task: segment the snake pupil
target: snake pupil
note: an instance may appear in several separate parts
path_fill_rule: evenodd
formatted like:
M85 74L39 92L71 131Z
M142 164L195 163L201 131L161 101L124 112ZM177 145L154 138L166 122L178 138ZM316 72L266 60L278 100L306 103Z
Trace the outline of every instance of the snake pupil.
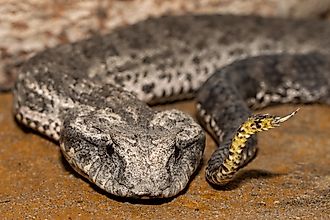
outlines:
M175 145L174 156L177 161L180 157L181 155L180 149L176 146Z
M106 151L108 155L112 155L114 153L114 149L112 144L108 144L106 147Z

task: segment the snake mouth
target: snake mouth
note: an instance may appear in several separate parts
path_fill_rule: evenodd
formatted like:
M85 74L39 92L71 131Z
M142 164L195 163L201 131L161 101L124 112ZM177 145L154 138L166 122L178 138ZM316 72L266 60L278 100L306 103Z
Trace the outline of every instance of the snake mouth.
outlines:
M153 190L153 191L148 190L142 191L130 191L131 194L123 195L123 197L128 197L133 198L146 200L148 199L165 198L171 197L175 195L169 195L167 192L169 188L169 186L164 189L157 191Z

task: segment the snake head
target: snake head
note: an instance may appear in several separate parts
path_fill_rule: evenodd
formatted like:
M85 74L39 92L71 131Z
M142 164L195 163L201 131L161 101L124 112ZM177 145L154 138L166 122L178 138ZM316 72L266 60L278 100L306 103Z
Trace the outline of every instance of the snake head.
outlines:
M153 112L147 117L140 117L135 123L133 119L114 113L110 110L94 110L90 111L80 110L78 116L69 115L64 121L60 142L62 152L72 167L79 173L102 189L114 195L122 197L147 198L172 197L184 189L188 183L191 176L195 171L200 163L204 149L205 137L201 127L190 117L180 111L174 110L159 112Z

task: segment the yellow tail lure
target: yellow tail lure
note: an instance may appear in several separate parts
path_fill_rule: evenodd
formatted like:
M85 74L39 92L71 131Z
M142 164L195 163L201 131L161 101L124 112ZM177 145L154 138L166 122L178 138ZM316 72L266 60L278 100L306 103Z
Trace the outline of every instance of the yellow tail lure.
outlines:
M218 185L223 185L229 182L240 167L241 162L242 158L242 152L246 145L247 140L250 136L259 132L264 131L280 126L281 124L289 119L297 113L299 109L298 109L283 117L266 114L261 114L253 115L250 117L240 126L232 140L231 145L229 150L229 154L220 167L214 173L209 176L214 177L210 181Z

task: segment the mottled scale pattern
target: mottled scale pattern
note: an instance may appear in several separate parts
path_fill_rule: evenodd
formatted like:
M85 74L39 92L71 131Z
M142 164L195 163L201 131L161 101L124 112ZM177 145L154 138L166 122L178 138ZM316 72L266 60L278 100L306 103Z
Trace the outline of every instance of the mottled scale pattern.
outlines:
M206 177L211 183L220 184L230 182L236 171L254 158L257 152L255 136L242 141L245 136L240 130L251 114L251 110L279 103L309 103L316 102L329 104L329 73L330 25L326 22L302 20L289 20L248 16L216 15L183 15L148 19L133 25L119 28L106 35L97 35L85 40L48 49L35 55L23 65L14 90L14 112L18 121L60 143L63 155L77 172L102 189L116 196L142 198L158 198L175 196L184 189L199 166L204 150L205 136L201 127L189 116L179 110L156 111L147 105L195 97L197 92L198 114L201 122L212 135L219 146L208 163ZM226 171L230 164L235 166L235 172ZM233 157L230 152L235 152L238 156ZM250 126L256 126L254 121Z
M223 167L224 161L228 158L235 133L240 130L238 129L251 115L251 109L257 109L281 103L317 103L330 104L330 57L319 53L289 55L289 54L266 55L248 58L234 62L213 74L205 83L199 92L197 98L199 110L199 116L210 121L208 128L218 142L219 147L213 154L210 159L206 170L207 176L209 181L215 184L223 184L214 179L215 177ZM242 158L239 162L239 168L243 167L256 156L256 136L252 136L247 142L241 154ZM223 179L223 183L227 183L230 179L228 175L228 181ZM212 123L216 128L212 127Z

